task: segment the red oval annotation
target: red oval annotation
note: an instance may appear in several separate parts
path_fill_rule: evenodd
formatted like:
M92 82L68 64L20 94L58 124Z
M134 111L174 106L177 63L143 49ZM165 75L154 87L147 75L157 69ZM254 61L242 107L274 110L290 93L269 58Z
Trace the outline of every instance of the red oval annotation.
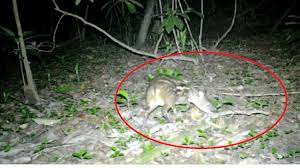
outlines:
M209 149L226 148L234 146L251 141L260 137L268 132L278 125L283 118L286 112L288 105L288 94L285 86L282 80L270 69L266 66L251 59L244 56L227 53L223 52L203 51L192 51L190 52L173 53L168 55L158 57L147 61L137 66L128 72L122 80L118 84L116 89L114 93L114 103L115 109L117 113L126 126L138 134L145 138L157 143L165 145L179 148L192 149ZM282 106L282 111L277 120L268 128L262 131L253 137L250 137L237 142L233 142L227 145L213 146L191 146L175 144L170 143L159 140L146 135L135 128L127 122L121 114L119 108L117 104L117 95L123 83L133 74L142 68L154 62L164 59L172 57L178 57L183 55L196 56L201 56L210 55L222 57L227 57L233 59L237 59L254 65L261 69L268 74L277 81L281 89L284 94L285 100L285 104L283 108Z

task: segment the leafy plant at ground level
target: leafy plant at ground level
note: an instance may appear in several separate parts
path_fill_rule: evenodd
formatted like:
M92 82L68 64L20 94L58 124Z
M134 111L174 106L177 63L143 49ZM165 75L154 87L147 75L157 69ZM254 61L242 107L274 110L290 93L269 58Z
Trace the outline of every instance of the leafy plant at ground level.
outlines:
M173 30L176 28L180 30L182 30L184 26L184 24L181 18L180 18L176 15L176 11L172 10L168 10L166 14L167 15L162 24L163 31L164 29L168 34Z
M9 103L13 100L13 96L11 94L7 92L3 92L2 96L0 100L0 103L4 103L5 104Z
M89 108L88 107L87 112L92 115L96 115L100 112L101 108L97 107L92 107L94 108Z
M3 147L3 151L5 152L9 152L12 148L11 144L5 144Z
M71 155L74 157L80 159L84 159L89 160L87 159L92 159L92 157L87 151L87 150L82 149L77 152L75 152Z
M70 85L62 85L57 87L56 87L54 91L57 93L63 94L70 93L73 89L74 88Z
M185 136L183 140L183 143L181 144L186 145L196 144L192 139L191 137Z
M136 105L137 103L137 97L134 95L128 95L130 94L126 91L121 89L121 91L120 89L117 95L117 104L129 105L128 104L128 103L132 105Z
M77 109L76 105L72 103L69 103L65 105L66 117L73 117L77 111Z
M122 156L124 156L124 155L117 147L113 146L112 145L111 150L113 151L113 155L112 153L110 157L114 158Z
M261 109L269 106L269 101L261 99L253 99L249 101L248 101L246 106L254 109Z
M235 100L234 98L230 96L227 96L223 99L221 99L217 97L212 99L211 102L212 106L216 109L221 109L223 105L225 105L234 106L235 104Z
M36 114L35 114L28 109L29 108L23 105L21 105L17 107L17 113L18 111L21 115L21 123L25 123L30 121L32 118L36 117Z
M38 145L34 151L34 153L36 153L40 152L46 148L47 146L48 145L52 143L47 139L44 139L43 142Z
M144 154L148 154L153 152L155 148L152 143L146 143L143 147L143 152Z
M201 129L197 129L197 133L198 137L201 137L205 139L208 139L207 133L203 130Z
M183 80L183 74L182 74L176 70L173 70L168 68L162 69L163 68L158 68L156 72L156 75L159 76L164 76L177 80ZM151 81L153 79L152 77Z

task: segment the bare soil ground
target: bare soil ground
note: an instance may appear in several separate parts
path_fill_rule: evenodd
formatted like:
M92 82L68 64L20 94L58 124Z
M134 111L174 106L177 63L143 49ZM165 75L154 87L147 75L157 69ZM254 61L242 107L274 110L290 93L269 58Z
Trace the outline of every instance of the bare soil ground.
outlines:
M0 163L94 163L98 164L123 163L203 164L220 163L266 163L300 163L300 90L299 86L300 72L300 63L299 58L287 58L283 49L273 44L272 39L265 37L250 37L239 41L223 41L220 51L238 54L252 59L267 66L281 78L289 93L289 104L286 114L280 123L268 133L259 138L246 143L227 148L198 150L177 148L156 143L142 137L126 126L121 120L114 109L113 100L114 93L118 83L128 71L147 60L147 58L131 54L111 44L84 44L80 48L69 49L55 53L56 63L43 64L43 68L35 68L34 72L42 102L38 105L28 105L23 102L22 93L7 87L10 94L0 105ZM123 84L122 89L128 93L130 98L128 102L119 105L120 112L130 125L147 135L161 141L173 144L200 147L219 146L231 144L256 135L272 126L281 114L285 103L284 95L277 95L282 92L277 81L258 67L240 60L204 55L205 67L202 63L202 58L198 65L189 62L169 60L158 61L136 72ZM143 117L137 114L138 110L144 105L145 97L145 91L149 82L146 77L156 74L158 69L180 73L189 84L206 90L207 96L212 100L217 109L214 113L220 113L224 111L241 111L245 114L233 114L221 116L208 120L200 120L205 114L197 112L198 117L190 117L194 110L184 105L175 106L176 110L169 112L175 122L168 123L162 117L158 108L149 119L148 127L144 129L140 128ZM262 113L246 114L254 110ZM209 122L213 123L216 127L212 126Z

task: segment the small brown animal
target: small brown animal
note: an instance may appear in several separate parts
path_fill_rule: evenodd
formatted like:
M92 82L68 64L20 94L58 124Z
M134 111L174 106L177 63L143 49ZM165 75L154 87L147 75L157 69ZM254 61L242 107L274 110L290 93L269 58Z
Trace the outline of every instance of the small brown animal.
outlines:
M162 107L162 112L164 117L170 122L170 120L166 115L167 112L179 101L185 101L183 100L188 98L184 96L185 92L175 81L167 77L163 76L160 76L155 78L150 82L149 86L146 91L146 108L143 110L145 114L143 125L145 125L150 115L156 108L161 107Z

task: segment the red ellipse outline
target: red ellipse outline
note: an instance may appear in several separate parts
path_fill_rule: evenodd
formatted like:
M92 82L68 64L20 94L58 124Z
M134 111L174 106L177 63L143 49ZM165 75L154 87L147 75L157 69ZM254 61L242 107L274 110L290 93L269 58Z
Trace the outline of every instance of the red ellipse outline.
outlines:
M123 79L119 82L116 89L114 93L114 97L113 102L114 100L115 109L117 113L121 119L125 124L128 127L141 136L154 142L168 146L187 149L210 149L225 148L230 147L251 141L260 137L271 130L276 127L283 118L287 110L288 104L288 94L285 86L282 80L271 70L266 66L251 59L244 56L227 53L223 52L205 51L192 51L188 52L182 52L174 53L157 57L158 58L151 59L137 66L127 73ZM284 94L285 98L285 105L280 115L273 125L260 133L253 137L247 138L238 142L226 145L204 147L200 146L199 147L195 146L179 145L166 142L155 139L144 134L140 132L129 124L123 117L120 112L117 103L117 94L120 89L122 85L133 73L146 65L165 58L181 55L190 55L197 56L197 54L211 55L218 56L227 57L237 59L239 59L257 66L258 67L265 71L278 82Z

